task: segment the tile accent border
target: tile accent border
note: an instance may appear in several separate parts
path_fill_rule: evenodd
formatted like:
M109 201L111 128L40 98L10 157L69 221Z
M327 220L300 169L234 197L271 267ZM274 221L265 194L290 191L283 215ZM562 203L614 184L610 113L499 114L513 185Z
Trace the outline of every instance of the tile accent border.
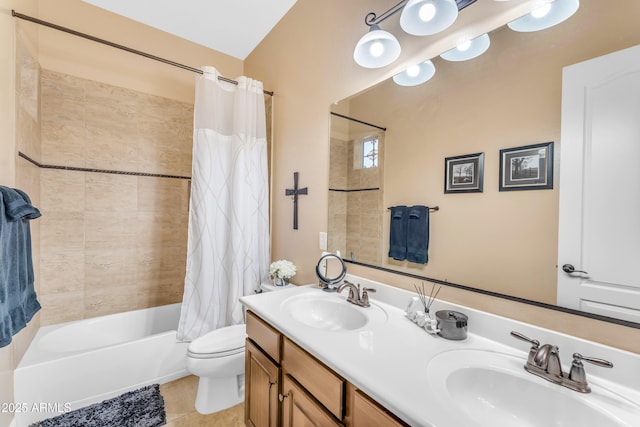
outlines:
M171 175L147 173L141 172L123 171L103 169L84 168L80 167L66 166L52 165L42 164L33 159L22 152L18 152L18 156L23 158L39 168L49 169L66 170L86 172L112 174L138 176L163 178L178 179L191 180L190 176Z

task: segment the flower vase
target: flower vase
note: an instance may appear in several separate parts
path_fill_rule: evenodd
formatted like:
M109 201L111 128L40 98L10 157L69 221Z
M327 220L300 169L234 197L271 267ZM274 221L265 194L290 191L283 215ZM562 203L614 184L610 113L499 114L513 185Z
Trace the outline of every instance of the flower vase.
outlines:
M274 278L274 285L277 286L285 286L289 284L289 279L287 278L283 278L276 276Z

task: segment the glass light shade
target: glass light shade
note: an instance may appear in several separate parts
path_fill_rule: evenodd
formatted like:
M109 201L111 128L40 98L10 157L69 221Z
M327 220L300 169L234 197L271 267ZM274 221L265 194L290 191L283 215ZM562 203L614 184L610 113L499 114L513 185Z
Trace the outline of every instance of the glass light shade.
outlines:
M393 76L393 79L396 84L403 86L415 86L424 83L432 78L435 74L435 67L432 62L433 61L428 60L419 64L410 66L404 71Z
M422 36L434 34L444 30L454 23L458 15L458 8L455 0L410 0L403 8L400 19L400 24L403 30L409 34ZM427 19L432 15L432 19Z
M512 30L522 32L533 32L549 28L564 21L573 15L579 7L579 0L555 0L548 4L549 10L544 16L536 17L535 9L530 13L507 24Z
M465 61L479 56L485 52L490 46L490 39L488 34L483 34L469 41L469 46L465 49L461 49L460 46L454 48L440 55L443 59L451 61Z
M399 57L401 50L400 44L394 35L388 32L380 29L378 25L372 25L368 33L363 36L358 42L355 48L353 56L356 63L365 68L378 68L383 67L392 63Z

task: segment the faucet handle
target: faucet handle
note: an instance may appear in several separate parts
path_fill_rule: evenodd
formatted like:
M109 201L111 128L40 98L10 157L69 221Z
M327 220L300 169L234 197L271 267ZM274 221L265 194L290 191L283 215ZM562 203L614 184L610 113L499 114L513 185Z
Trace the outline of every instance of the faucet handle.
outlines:
M614 367L612 363L606 360L602 359L583 356L582 355L578 353L573 353L574 362L579 362L584 361L603 367L610 368Z
M368 293L371 292L376 292L376 289L372 288L363 287L362 291L362 295L360 301L360 305L363 307L368 307L370 306Z
M574 390L585 393L590 392L590 388L587 383L586 374L582 361L589 362L598 366L612 368L613 364L610 362L603 359L594 358L582 356L580 353L574 353L572 365L569 374L569 380L574 381L576 384Z
M528 342L532 344L532 347L538 348L540 345L540 341L533 339L530 338L516 331L511 331L510 335L518 339Z
M530 348L528 357L527 364L531 366L536 364L534 360L538 350L540 346L540 341L530 338L516 331L511 331L511 336L529 343L531 344L531 348Z

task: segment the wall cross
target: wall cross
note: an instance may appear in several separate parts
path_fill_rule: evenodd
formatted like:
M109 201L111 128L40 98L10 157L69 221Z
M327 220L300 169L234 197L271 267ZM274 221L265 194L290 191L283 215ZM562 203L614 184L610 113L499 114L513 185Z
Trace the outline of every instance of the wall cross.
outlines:
M285 189L285 196L292 196L293 202L293 229L296 230L298 229L298 195L308 195L308 187L302 188L298 188L298 182L299 172L294 172L294 189Z

